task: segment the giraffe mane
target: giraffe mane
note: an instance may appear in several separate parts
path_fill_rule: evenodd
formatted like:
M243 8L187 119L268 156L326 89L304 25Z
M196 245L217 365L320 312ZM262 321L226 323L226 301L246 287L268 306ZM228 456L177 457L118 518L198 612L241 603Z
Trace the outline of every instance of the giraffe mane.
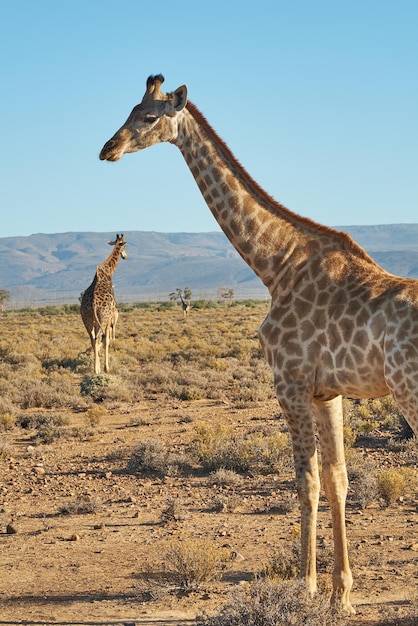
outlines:
M189 112L204 129L208 136L212 138L216 144L220 147L225 158L228 162L233 164L239 178L246 186L251 191L266 205L280 216L284 214L287 220L298 226L304 227L311 231L322 234L333 239L341 245L343 249L353 253L376 266L376 263L361 246L354 241L349 234L321 224L309 218L301 216L290 210L282 204L277 201L260 186L250 175L235 156L224 141L213 128L195 104L188 100L186 107Z

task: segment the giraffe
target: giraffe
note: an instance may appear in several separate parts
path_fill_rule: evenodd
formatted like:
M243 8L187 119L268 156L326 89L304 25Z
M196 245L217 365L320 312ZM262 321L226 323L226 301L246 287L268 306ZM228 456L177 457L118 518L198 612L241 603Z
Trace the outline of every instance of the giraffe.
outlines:
M112 277L116 269L120 257L127 259L126 242L123 234L117 235L115 241L107 243L115 247L107 259L97 267L93 281L83 295L80 310L82 319L90 338L94 355L94 373L99 374L101 370L100 359L101 342L104 338L105 350L105 359L104 368L105 372L109 372L109 349L110 339L115 337L115 328L118 316L112 281Z
M181 302L183 313L183 317L185 320L190 311L190 299L184 299L182 294L180 291L179 295Z
M100 153L100 160L117 161L126 153L135 152L161 142L170 142L179 148L211 212L234 247L267 287L271 297L271 307L259 330L259 337L264 354L273 372L275 393L291 435L301 519L301 555L300 574L305 580L309 597L316 593L316 531L320 484L318 469L316 431L319 439L324 489L330 506L334 543L333 590L331 600L350 613L355 613L349 597L353 582L349 563L345 522L345 505L348 483L344 453L342 396L357 398L381 397L391 393L416 434L418 430L418 281L397 277L385 271L348 235L296 214L275 200L254 181L195 105L187 99L188 91L185 84L169 94L162 91L163 75L148 77L144 98L132 111L124 124L103 147Z

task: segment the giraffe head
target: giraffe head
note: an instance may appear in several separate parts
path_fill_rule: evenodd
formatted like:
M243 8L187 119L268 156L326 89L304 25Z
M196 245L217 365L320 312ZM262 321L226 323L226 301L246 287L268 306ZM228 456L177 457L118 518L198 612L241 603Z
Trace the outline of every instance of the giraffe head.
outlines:
M120 234L116 234L116 239L113 241L109 241L108 244L112 246L115 246L115 249L119 250L120 257L125 260L128 256L125 248L126 248L127 242L125 241L124 234L118 235Z
M126 153L139 151L152 145L163 142L173 142L177 136L177 115L185 106L187 102L187 87L183 85L171 93L166 94L161 91L161 86L165 79L162 75L148 77L146 85L146 91L140 104L135 106L125 123L103 147L100 154L100 160L117 161Z

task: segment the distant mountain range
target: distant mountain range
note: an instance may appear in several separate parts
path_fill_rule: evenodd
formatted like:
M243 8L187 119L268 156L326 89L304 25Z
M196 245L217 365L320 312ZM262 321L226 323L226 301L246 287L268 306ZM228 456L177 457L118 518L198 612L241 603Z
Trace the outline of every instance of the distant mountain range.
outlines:
M269 296L266 288L238 254L222 232L196 233L167 233L132 231L126 233L128 259L120 261L114 277L116 297L119 302L167 300L170 293L179 288L190 287L194 299L216 297L219 289L223 287L233 288L236 298L250 298L261 299ZM21 306L78 302L80 293L89 286L95 273L96 266L106 259L112 249L105 242L114 239L116 233L71 233L37 234L25 237L0 238L0 288L10 291L12 306ZM394 274L418 278L418 224L395 224L389 225L336 227L347 232L383 267Z

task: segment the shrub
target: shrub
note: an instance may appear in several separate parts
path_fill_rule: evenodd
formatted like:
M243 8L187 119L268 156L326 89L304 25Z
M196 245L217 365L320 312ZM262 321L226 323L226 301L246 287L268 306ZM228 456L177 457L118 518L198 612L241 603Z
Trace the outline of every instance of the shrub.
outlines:
M3 431L7 431L12 429L15 425L15 419L11 413L4 413L0 415L0 432Z
M50 414L44 414L39 413L34 415L23 415L19 416L16 422L18 426L24 429L31 429L33 428L38 430L48 426L61 427L65 425L68 425L69 421L68 417L64 415L56 413Z
M292 465L292 459L289 439L287 435L277 432L268 434L261 432L239 437L233 436L230 428L222 424L211 425L201 422L195 426L196 435L191 445L191 452L206 470L213 471L221 469L242 472L251 469L266 474L282 471Z
M9 441L6 437L5 435L0 435L0 460L5 460L9 458L12 454L12 447Z
M224 486L235 486L239 485L243 482L243 478L238 474L234 471L223 468L220 468L214 472L210 474L210 478L213 483Z
M198 616L195 626L303 626L336 626L343 623L343 619L341 615L330 607L329 598L325 593L317 593L313 598L308 600L305 585L302 581L288 582L277 582L267 579L254 581L247 589L238 591L231 595L230 601L223 607L218 615L212 617Z
M215 495L212 499L211 504L211 510L220 513L234 513L238 511L241 505L242 501L240 497L236 494L226 494L220 493Z
M288 580L296 578L298 576L300 563L300 541L293 541L293 542L280 545L275 549L270 559L263 569L261 573L262 576L275 580Z
M380 473L377 478L377 483L379 495L381 496L387 505L390 505L397 501L404 491L406 484L406 480L404 476L401 472L392 469Z
M366 420L361 422L360 421L359 428L360 432L366 436L370 436L374 430L376 430L379 426L379 422L375 420Z
M196 435L190 447L190 451L202 464L204 468L210 471L216 470L221 468L225 469L228 465L228 459L224 457L229 455L224 453L232 437L232 429L222 424L210 425L205 422L201 422L195 425Z
M127 473L147 473L165 475L174 473L180 465L179 460L174 457L167 449L164 443L156 439L149 439L138 443L135 447L127 464Z
M88 514L97 512L102 506L101 500L96 496L92 497L86 494L85 494L75 498L75 499L70 501L65 505L61 507L60 512L62 514L69 514L73 515L78 514Z
M183 541L179 540L172 540L163 551L164 578L169 582L184 590L198 589L204 584L219 579L223 568L230 557L230 553L227 549L217 547L211 540L197 539L188 539Z
M99 425L103 418L107 416L107 411L105 407L95 406L88 409L85 416L85 420L88 426L95 427Z
M166 523L172 521L182 521L190 516L185 508L183 500L179 498L172 498L169 502L167 506L163 511L161 515L161 522Z
M26 416L20 416L17 421L17 423L21 428L28 429L36 429L36 433L35 438L39 443L48 444L57 439L63 436L64 432L63 426L68 424L69 421L67 417L60 414L36 414L38 415Z
M353 428L349 425L346 425L343 427L344 445L346 449L351 449L354 444L355 443L357 438L357 434Z
M351 450L351 452L347 457L347 471L351 493L353 494L353 498L357 501L362 509L365 508L378 498L378 491L376 479L376 468L370 460L366 460L356 450Z
M38 408L61 408L79 404L79 396L74 395L74 389L71 379L67 380L63 376L57 375L41 380L25 380L19 391L20 399L20 404L23 409Z
M80 386L80 390L83 395L89 395L96 401L101 401L105 398L107 389L117 387L119 384L119 380L117 377L107 374L97 374L83 381Z

